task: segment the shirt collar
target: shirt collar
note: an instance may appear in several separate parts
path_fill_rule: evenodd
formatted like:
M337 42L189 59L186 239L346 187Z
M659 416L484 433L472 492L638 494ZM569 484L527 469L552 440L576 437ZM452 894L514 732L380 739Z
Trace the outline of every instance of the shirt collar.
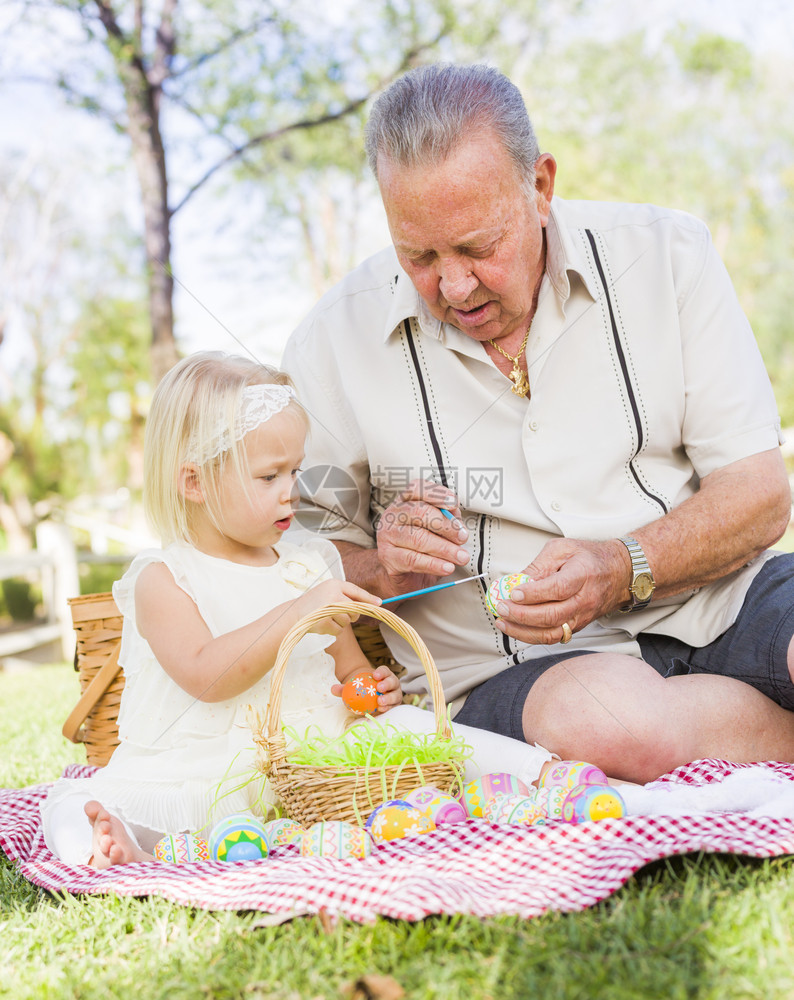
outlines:
M416 320L424 334L441 340L443 323L433 316L406 273L400 266L395 253L394 258L394 268L390 283L392 294L392 301L383 328L384 341L388 339L405 320L412 318Z
M585 255L584 246L581 242L574 239L565 220L566 206L565 200L555 197L551 205L550 214L546 229L546 273L556 293L564 306L571 293L570 273L576 274L593 300L598 298L599 291Z
M564 221L565 201L556 197L552 203L546 230L546 274L563 307L571 294L570 273L576 274L594 301L598 296L598 290L585 257L583 245L574 239ZM388 340L401 323L412 318L416 320L423 334L448 343L452 346L451 340L461 344L472 341L466 335L433 316L408 276L394 255L394 273L391 281L392 301L383 330L384 340Z

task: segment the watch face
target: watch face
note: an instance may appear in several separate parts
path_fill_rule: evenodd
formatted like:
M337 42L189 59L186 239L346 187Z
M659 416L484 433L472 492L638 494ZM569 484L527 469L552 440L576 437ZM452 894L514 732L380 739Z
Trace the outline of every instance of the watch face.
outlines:
M635 577L631 590L637 601L642 602L649 600L655 588L655 584L651 575L646 573L641 573Z

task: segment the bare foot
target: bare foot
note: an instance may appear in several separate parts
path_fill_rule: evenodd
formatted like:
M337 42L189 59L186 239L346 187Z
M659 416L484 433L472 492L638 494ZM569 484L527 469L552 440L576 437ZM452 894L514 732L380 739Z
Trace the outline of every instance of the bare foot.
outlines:
M92 825L93 835L93 853L88 865L103 870L115 865L154 860L153 856L142 850L132 839L123 823L116 817L107 812L98 801L92 800L85 804L85 812Z

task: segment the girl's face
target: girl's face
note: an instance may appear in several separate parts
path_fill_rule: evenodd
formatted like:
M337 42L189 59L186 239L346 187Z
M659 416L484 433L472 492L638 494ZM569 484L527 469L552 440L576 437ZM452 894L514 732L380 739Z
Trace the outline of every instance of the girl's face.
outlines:
M292 522L297 496L296 480L304 457L306 430L301 414L292 408L288 407L245 436L242 442L248 461L249 471L246 481L242 484L232 461L227 461L219 482L220 504L216 526L207 517L202 518L203 530L197 533L197 546L210 554L238 562L258 565L274 563L277 558L271 547L278 542Z

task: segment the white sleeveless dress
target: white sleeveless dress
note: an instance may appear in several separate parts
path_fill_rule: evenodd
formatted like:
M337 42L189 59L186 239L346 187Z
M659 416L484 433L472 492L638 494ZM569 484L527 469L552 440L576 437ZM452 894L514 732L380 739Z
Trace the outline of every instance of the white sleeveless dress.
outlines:
M125 673L125 685L118 718L120 742L107 766L89 778L57 781L42 808L46 838L52 810L67 797L94 798L129 826L167 833L207 831L218 818L243 810L258 811L258 801L273 802L272 794L261 777L250 783L256 750L247 720L248 704L264 712L269 699L270 673L239 697L216 703L200 702L188 694L167 675L136 628L134 592L139 573L152 562L165 562L178 585L192 598L214 637L248 624L281 603L295 599L316 583L343 574L337 551L331 543L318 538L300 546L283 541L275 547L279 558L272 567L252 567L209 556L184 543L140 553L112 592L124 617L120 661ZM333 637L309 634L299 642L289 662L282 690L281 720L301 733L309 726L317 726L330 735L340 734L351 717L340 700L329 693L335 680L333 659L325 650L333 641Z

